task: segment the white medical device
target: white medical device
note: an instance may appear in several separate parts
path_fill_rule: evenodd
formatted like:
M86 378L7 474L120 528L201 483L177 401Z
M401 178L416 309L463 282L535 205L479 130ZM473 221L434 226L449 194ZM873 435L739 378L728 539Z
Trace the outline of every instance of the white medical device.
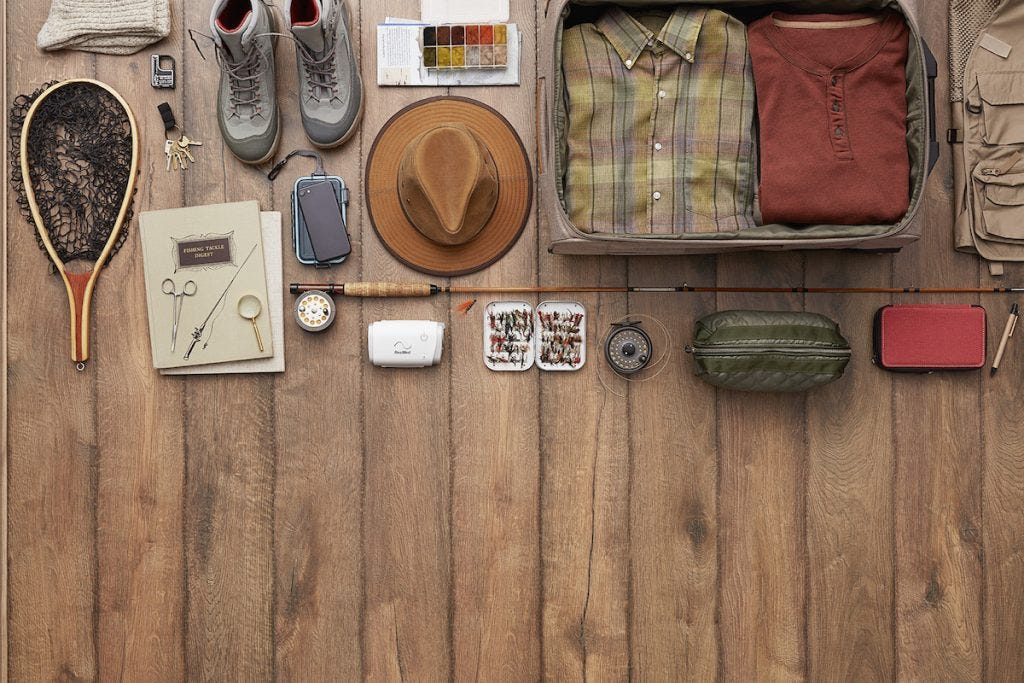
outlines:
M369 359L374 366L395 368L426 367L437 364L441 360L445 325L439 322L429 321L392 320L375 322L369 325L367 334Z

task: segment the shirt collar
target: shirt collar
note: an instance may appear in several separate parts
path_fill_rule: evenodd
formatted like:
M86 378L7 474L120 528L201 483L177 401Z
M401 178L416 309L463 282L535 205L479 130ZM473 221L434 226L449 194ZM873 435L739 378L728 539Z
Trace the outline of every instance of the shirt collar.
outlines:
M644 48L655 41L663 44L688 62L693 62L696 52L697 42L707 9L702 7L690 8L679 7L669 17L657 37L645 26L619 6L613 6L608 10L595 22L595 26L605 37L627 67L631 68Z

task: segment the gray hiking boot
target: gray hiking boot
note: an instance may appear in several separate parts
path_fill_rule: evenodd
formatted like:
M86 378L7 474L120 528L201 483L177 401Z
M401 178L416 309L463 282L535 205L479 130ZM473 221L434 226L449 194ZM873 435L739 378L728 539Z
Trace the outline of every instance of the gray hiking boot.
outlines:
M280 126L276 95L273 46L273 38L265 34L276 31L276 19L269 7L261 0L215 0L211 16L211 28L221 72L218 96L218 120L224 141L235 156L245 163L258 164L269 160L275 153L280 134Z
M363 94L359 70L352 50L348 22L348 12L344 0L287 0L285 10L286 22L296 41L300 107L303 125L307 136L314 145L321 147L333 147L346 141L355 131L362 113Z

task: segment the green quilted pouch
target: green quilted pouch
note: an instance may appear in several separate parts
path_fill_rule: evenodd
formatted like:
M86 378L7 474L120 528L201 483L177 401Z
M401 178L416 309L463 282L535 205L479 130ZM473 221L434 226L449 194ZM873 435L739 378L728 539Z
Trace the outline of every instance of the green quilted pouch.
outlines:
M685 350L694 356L697 366L697 376L716 386L731 390L755 392L800 392L830 383L841 377L851 357L850 346L839 330L839 325L824 315L803 312L726 311L707 316L697 321L693 343Z

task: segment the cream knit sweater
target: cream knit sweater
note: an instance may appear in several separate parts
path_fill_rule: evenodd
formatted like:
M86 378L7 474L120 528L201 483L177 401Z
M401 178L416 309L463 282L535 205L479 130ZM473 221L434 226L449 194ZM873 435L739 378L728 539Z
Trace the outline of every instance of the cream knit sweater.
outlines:
M37 45L43 50L75 49L92 52L123 55L133 53L166 37L170 30L170 13L169 0L52 0L49 16L37 37Z

